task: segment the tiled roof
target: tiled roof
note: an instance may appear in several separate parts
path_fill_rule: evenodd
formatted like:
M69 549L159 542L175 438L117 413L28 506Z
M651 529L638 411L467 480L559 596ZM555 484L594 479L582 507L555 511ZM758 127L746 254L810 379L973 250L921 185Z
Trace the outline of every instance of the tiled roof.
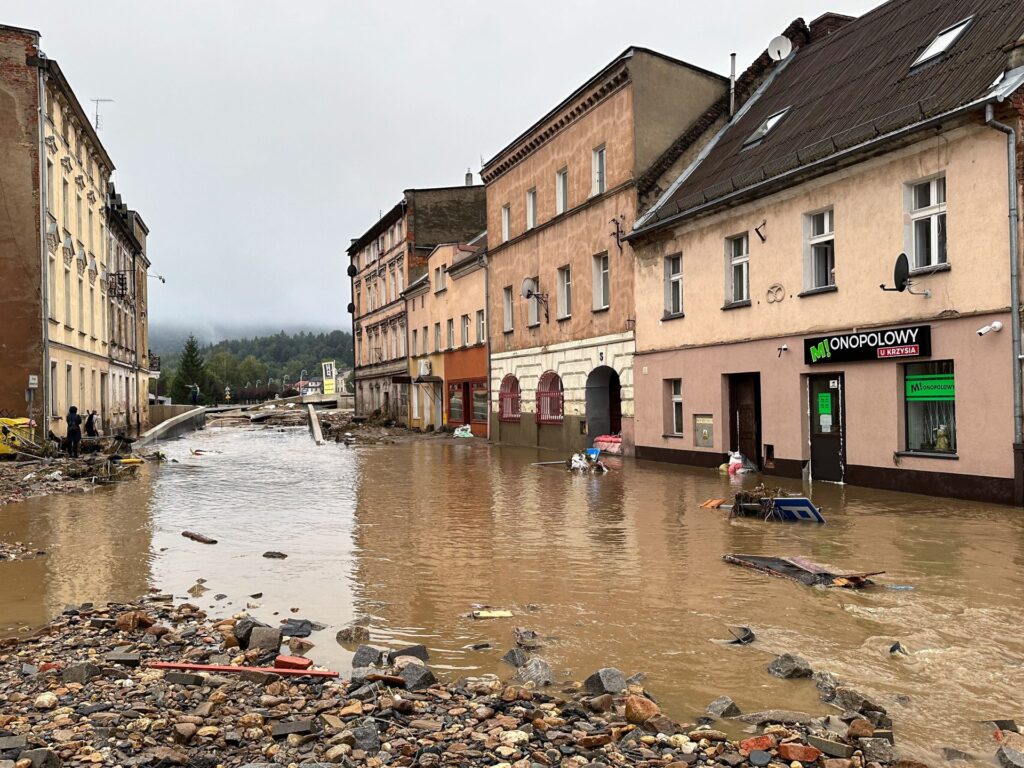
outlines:
M1006 46L1024 36L1024 4L1019 0L891 0L824 37L799 48L773 73L773 79L739 112L704 158L638 223L637 230L648 228L756 184L859 145L893 131L920 123L968 104L986 95L1007 67ZM969 17L972 22L946 53L915 66L913 62L940 32ZM756 145L743 146L768 118L783 111L785 115Z

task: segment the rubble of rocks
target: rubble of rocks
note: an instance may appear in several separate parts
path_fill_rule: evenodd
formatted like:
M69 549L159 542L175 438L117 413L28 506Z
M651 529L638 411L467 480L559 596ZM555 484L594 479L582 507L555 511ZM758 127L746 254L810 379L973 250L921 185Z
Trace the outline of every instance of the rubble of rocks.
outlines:
M497 768L610 768L614 766L746 768L870 768L899 763L894 754L865 741L886 741L857 723L869 721L852 710L874 711L838 686L835 697L849 697L851 714L822 718L780 710L743 715L725 696L709 705L709 716L698 725L673 722L639 682L630 682L616 669L600 669L581 683L544 687L535 679L505 682L492 675L441 683L429 668L429 652L422 644L388 652L365 644L356 649L351 679L313 677L306 659L277 656L285 633L245 615L212 621L198 607L153 599L134 604L70 608L50 626L28 639L0 641L0 768L57 768L68 765L231 767L252 764L332 763L347 766L493 766ZM149 666L156 661L264 667L254 671L170 671ZM735 741L726 733L745 726L748 737Z
M44 556L46 552L24 544L20 542L4 542L0 541L0 563L18 560L25 560L34 559L38 557Z
M78 459L60 458L26 461L0 461L0 506L33 497L81 492L93 488L95 478L104 474L107 457L99 453Z

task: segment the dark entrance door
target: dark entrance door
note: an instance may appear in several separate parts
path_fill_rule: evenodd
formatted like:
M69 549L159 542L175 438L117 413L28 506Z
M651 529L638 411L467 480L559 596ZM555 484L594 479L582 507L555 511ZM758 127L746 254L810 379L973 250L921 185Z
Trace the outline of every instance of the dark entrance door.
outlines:
M617 371L607 366L599 366L589 374L586 384L586 415L588 438L588 445L592 445L595 438L607 434L620 434L622 427L621 385Z
M762 465L761 446L760 376L757 372L747 374L734 374L729 376L730 426L730 444L742 453L760 469Z
M843 373L808 377L809 395L811 458L811 475L813 480L842 482L844 473L844 440Z

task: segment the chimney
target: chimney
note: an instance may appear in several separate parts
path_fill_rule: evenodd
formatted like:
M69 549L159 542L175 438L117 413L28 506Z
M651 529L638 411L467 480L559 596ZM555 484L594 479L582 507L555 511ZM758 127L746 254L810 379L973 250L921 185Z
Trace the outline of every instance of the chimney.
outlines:
M465 186L473 186L473 174L469 168L465 175Z
M1003 51L1007 53L1007 65L1008 69L1014 69L1024 65L1024 38L1021 38L1003 47Z
M832 34L845 25L850 22L856 20L857 17L831 12L828 12L815 19L809 24L810 36L809 42L813 43Z
M730 69L729 109L729 114L730 120L735 114L735 101L736 79L736 53L731 53L730 58L731 62Z

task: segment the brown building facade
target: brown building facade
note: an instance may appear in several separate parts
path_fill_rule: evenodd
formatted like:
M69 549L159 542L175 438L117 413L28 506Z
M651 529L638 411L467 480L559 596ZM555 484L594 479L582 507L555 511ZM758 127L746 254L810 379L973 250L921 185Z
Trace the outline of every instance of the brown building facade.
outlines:
M633 248L622 238L632 228L637 208L636 180L728 86L722 77L641 48L629 48L484 165L481 175L487 188L488 304L490 346L491 438L501 442L564 449L581 449L605 433L621 435L626 453L632 445L634 323Z
M484 230L485 208L483 186L468 184L462 187L411 189L405 191L401 200L361 236L353 241L347 252L350 262L348 273L352 281L352 305L355 364L355 413L365 418L377 412L400 423L406 423L409 405L408 323L403 291L425 273L428 256L439 243L467 241Z

